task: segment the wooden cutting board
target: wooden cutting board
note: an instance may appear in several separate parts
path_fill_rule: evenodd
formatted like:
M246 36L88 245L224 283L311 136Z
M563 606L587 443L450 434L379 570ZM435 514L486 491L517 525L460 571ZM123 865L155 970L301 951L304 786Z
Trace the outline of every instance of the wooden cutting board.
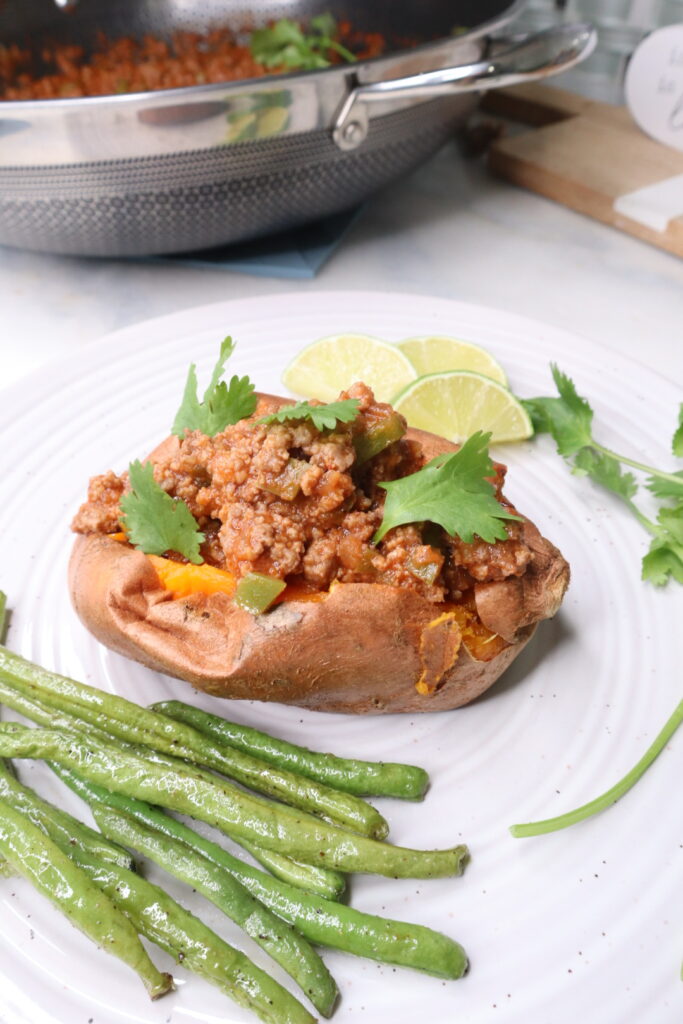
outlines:
M683 174L683 154L651 139L635 124L627 108L594 101L553 87L534 84L487 92L481 105L486 112L531 126L531 130L513 135L503 135L489 148L489 163L493 171L518 185L529 189L677 255L683 257L683 177L680 181L680 204L669 222L656 227L615 209L615 202L625 195ZM676 193L679 185L673 182Z

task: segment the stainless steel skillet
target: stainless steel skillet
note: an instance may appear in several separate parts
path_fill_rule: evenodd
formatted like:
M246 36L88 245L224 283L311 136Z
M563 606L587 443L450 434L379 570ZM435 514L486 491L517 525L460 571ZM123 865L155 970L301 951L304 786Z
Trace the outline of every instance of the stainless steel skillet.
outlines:
M267 234L349 208L430 156L450 137L474 107L480 90L550 75L571 66L589 54L596 40L589 25L566 26L534 36L491 42L491 33L511 24L521 5L503 0L373 0L372 5L355 0L288 0L249 4L228 0L84 0L73 11L59 11L52 0L24 0L0 7L0 44L16 40L39 47L40 38L70 39L88 46L99 29L111 37L151 33L161 37L179 28L205 29L220 22L238 28L284 16L305 19L324 10L351 20L356 27L394 37L425 39L424 43L357 64L238 82L115 96L37 101L0 102L0 243L47 252L97 256L134 256L196 250Z

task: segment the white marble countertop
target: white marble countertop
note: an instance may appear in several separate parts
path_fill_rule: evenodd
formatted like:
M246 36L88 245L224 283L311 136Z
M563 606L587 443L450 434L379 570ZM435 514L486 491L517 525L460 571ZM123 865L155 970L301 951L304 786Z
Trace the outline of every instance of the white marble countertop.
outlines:
M469 301L526 315L573 331L618 350L683 385L683 261L553 203L492 177L480 161L464 160L451 145L408 178L389 187L373 199L314 281L295 282L215 270L111 260L73 259L0 248L0 303L3 319L0 346L3 385L50 361L74 354L105 333L144 319L215 301L287 291L365 289L420 293Z

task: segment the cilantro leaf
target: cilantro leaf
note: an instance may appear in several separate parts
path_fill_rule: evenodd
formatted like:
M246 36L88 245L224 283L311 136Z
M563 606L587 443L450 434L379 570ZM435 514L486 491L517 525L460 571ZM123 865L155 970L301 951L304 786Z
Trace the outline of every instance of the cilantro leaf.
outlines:
M233 375L228 386L223 381L217 385L215 397L210 400L210 422L211 436L222 431L226 427L252 415L256 409L258 401L254 385L247 375L240 377Z
M683 556L683 508L661 508L658 517L658 522L668 535L667 539L671 542L682 547L681 553Z
M637 493L638 485L633 473L623 473L619 462L614 456L590 447L584 447L578 451L574 460L573 471L577 476L587 475L598 483L629 501Z
M250 47L253 58L268 68L280 66L291 68L313 69L326 66L330 63L320 55L311 52L301 27L289 19L281 19L271 26L255 30L250 37Z
M328 38L333 36L336 30L336 23L333 15L329 12L325 12L310 19L310 28L320 35Z
M335 40L336 23L332 14L327 13L311 18L308 33L296 22L289 19L280 19L271 26L255 30L250 37L250 49L255 60L269 68L281 66L287 68L309 70L327 67L331 62L329 58L329 51L334 51L347 61L352 62L356 60L354 54Z
M670 578L683 585L683 506L676 508L664 508L660 509L656 525L657 533L642 563L642 578L660 586L666 584Z
M493 475L493 464L489 456L487 447L491 434L478 431L470 437L458 451L438 456L417 472L397 480L378 484L387 491L382 522L372 541L377 544L391 528L405 524L426 521L438 524L452 536L458 536L466 543L471 543L476 535L488 543L508 538L502 520L519 520L520 517L506 511L496 498L493 484L486 478Z
M122 519L128 537L133 546L147 554L163 554L168 551L177 552L195 564L200 564L203 560L199 553L199 547L205 538L184 500L171 498L154 479L152 462L142 464L136 460L129 467L130 491L120 498L120 507L123 514Z
M647 486L654 495L659 498L673 498L683 503L683 470L664 478L658 477L650 477L647 482Z
M197 430L209 437L215 436L227 427L253 414L257 404L254 386L247 375L243 377L233 376L228 386L221 380L226 362L234 350L234 342L228 337L222 342L218 359L213 371L210 382L201 401L198 397L198 384L195 364L190 365L181 404L173 423L172 433L183 438L186 431Z
M532 422L533 430L534 435L545 433L550 433L550 419L545 410L547 403L555 400L545 397L520 399L522 405L526 410L529 415Z
M642 561L642 579L656 586L663 586L671 579L683 584L683 557L670 548L665 542L657 540L652 542L650 549Z
M679 406L678 425L672 440L672 451L675 456L683 458L683 403Z
M542 397L524 400L523 404L531 416L534 427L537 432L549 432L553 436L560 454L566 457L573 455L582 448L591 444L593 439L591 431L593 412L587 401L579 396L571 379L559 370L555 364L551 364L552 373L560 398L548 398Z
M345 423L352 422L358 416L360 402L356 399L348 399L321 405L313 405L306 401L283 407L277 411L261 418L257 422L268 425L277 422L281 423L299 420L310 419L318 430L334 429L337 422Z
M560 398L531 398L524 402L537 432L550 432L556 442L558 452L565 457L576 475L586 475L621 497L639 522L654 537L642 563L642 578L656 585L663 585L671 578L683 584L683 471L672 473L661 470L612 451L596 441L592 435L593 412L587 401L578 395L572 381L555 366L550 364ZM636 478L632 473L622 471L621 463L649 476L645 484L657 499L673 499L673 504L660 506L655 523L634 504L633 498L639 488ZM683 403L679 406L678 425L672 440L672 453L683 458Z

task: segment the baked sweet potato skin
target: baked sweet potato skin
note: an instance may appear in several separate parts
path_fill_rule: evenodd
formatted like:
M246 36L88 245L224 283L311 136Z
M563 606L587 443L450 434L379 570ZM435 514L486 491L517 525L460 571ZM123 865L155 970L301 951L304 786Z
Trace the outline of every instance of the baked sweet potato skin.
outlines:
M456 658L433 694L420 694L415 687L425 667L421 654L422 632L439 616L439 609L410 590L375 584L344 584L333 587L320 601L288 601L257 617L240 609L225 594L199 595L175 601L161 585L147 556L103 535L78 536L70 563L70 588L75 609L86 627L106 646L149 667L176 676L215 696L279 702L330 712L376 713L442 710L467 704L491 685L525 645L535 627L523 629L518 639L490 662L476 662L460 644Z
M84 625L106 646L151 668L185 680L197 688L219 697L281 702L320 711L365 714L437 711L456 708L472 701L493 684L525 646L540 620L555 615L568 583L569 569L561 553L527 520L522 532L534 555L523 578L474 586L478 615L488 628L504 637L508 645L488 661L474 659L468 651L448 606L435 605L410 589L371 583L338 583L317 600L289 600L256 617L241 609L222 593L176 599L161 584L147 556L105 535L90 534L77 537L70 562L69 583L73 604ZM444 439L410 429L407 436L420 441L428 458L457 447ZM262 395L258 413L278 407L284 400ZM178 441L170 437L149 456L151 460Z

